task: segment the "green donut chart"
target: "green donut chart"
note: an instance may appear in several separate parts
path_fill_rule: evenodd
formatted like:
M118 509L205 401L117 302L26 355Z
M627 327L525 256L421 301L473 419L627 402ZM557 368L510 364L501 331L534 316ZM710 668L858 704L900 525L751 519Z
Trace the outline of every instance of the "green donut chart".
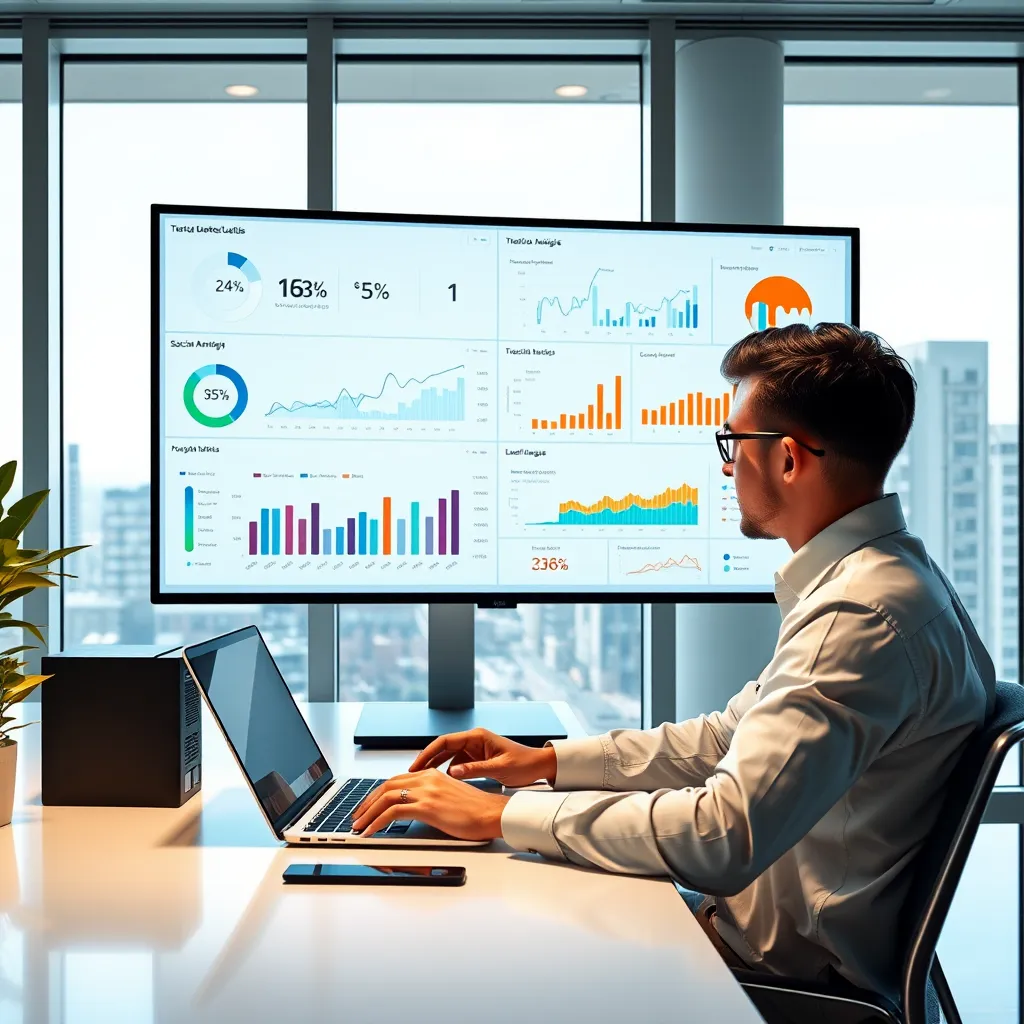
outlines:
M185 383L183 394L183 399L186 410L195 421L204 426L214 428L224 427L236 421L244 412L248 399L247 387L241 375L231 367L221 364L210 364L194 371ZM198 386L206 377L221 376L227 378L236 388L236 400L233 408L225 414L218 416L212 416L198 408L195 397Z

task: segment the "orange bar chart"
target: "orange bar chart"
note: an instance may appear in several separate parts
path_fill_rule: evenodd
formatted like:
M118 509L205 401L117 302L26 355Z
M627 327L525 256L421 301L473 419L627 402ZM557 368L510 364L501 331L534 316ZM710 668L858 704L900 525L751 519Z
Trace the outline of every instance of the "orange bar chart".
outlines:
M531 418L531 427L535 430L558 430L591 429L622 430L622 375L614 377L614 382L607 395L604 383L596 385L594 401L588 404L586 412L569 413L561 412L546 418Z
M640 409L641 424L652 426L720 426L728 420L731 400L731 394L725 391L719 396L710 396L700 391L689 393L669 403Z

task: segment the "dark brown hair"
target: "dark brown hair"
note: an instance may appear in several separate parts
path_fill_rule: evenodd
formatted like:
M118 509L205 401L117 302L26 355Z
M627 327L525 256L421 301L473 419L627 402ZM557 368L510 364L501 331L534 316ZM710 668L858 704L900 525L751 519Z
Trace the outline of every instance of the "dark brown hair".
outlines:
M818 323L814 328L798 324L751 333L727 350L721 366L723 376L732 383L755 377L754 406L764 419L763 430L798 429L805 435L799 439L818 443L835 459L861 468L872 481L882 481L905 442L914 418L916 384L907 362L877 335L842 323Z

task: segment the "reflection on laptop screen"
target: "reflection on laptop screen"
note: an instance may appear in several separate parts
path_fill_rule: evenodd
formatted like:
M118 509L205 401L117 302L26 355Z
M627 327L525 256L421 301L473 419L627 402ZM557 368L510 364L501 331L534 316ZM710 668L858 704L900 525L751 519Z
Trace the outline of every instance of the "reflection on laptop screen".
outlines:
M186 650L188 661L269 819L275 824L301 796L328 771L328 766L258 631L248 629Z

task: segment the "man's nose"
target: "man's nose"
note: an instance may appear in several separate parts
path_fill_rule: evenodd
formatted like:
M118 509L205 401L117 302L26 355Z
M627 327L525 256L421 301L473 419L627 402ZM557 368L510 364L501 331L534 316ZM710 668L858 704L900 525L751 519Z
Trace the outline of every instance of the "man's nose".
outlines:
M734 476L733 475L734 463L723 463L722 468L723 475L730 478Z

